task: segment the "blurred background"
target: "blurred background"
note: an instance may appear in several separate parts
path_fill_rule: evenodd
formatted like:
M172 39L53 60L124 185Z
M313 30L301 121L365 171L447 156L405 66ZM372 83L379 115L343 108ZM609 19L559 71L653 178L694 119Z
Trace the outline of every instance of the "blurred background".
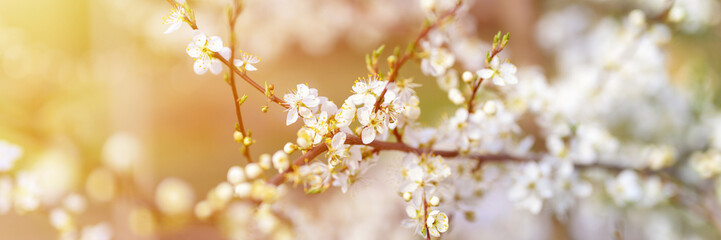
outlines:
M225 179L228 167L245 162L233 135L235 119L231 92L221 75L195 75L191 61L184 50L192 35L188 25L167 36L162 20L171 8L164 0L36 0L31 1L0 1L0 139L22 146L25 154L13 169L25 169L39 176L39 184L53 190L42 193L42 202L50 205L73 191L88 196L88 210L77 218L84 225L106 221L111 225L116 239L222 239L229 230L196 220L190 213L172 218L158 214L154 198L158 184L171 176L192 190L187 194L196 200L204 198L207 191ZM391 47L405 44L416 37L423 19L419 4L413 0L289 0L246 0L246 8L237 23L238 48L260 57L259 71L251 73L255 80L275 84L276 94L283 94L299 83L306 83L338 103L347 97L355 78L367 75L363 56L381 44ZM544 52L537 33L539 20L547 13L572 5L583 6L596 16L620 16L637 7L639 1L477 0L471 2L469 26L484 41L488 42L499 29L512 34L512 42L506 56L520 67L540 66L549 76L554 73L553 53ZM411 238L410 231L399 227L404 214L395 186L384 186L384 169L372 172L375 177L344 196L337 189L318 196L306 196L300 192L289 193L303 206L316 212L317 221L337 221L345 232L360 239L387 236L402 239ZM700 100L721 104L719 77L721 69L719 13L717 3L706 20L712 27L682 31L669 45L669 70L672 75L692 76L673 78L673 82ZM536 221L549 216L533 216L513 209L501 193L491 193L481 204L484 214L479 214L475 223L462 223L480 229L473 237L495 239L504 235L509 239L568 239L570 234L556 229L553 221ZM285 126L285 114L279 106L271 105L267 114L260 111L266 100L246 83L239 81L239 91L250 96L242 108L246 124L257 141L250 149L253 157L281 149L286 142L295 141L295 126ZM0 239L54 239L57 234L43 213L18 214L11 212L0 217ZM418 64L407 64L403 74L415 76L421 101L421 122L430 125L438 123L443 115L454 108L432 78L422 76ZM196 13L200 28L208 34L221 36L227 41L228 32L224 10L230 4L228 0L187 0ZM353 228L354 221L370 221L374 216L382 216L387 220ZM319 238L338 239L345 238L329 232ZM363 231L373 225L383 236ZM603 228L613 228L613 222L599 221ZM472 236L448 235L449 238L465 239ZM527 231L515 231L521 223Z

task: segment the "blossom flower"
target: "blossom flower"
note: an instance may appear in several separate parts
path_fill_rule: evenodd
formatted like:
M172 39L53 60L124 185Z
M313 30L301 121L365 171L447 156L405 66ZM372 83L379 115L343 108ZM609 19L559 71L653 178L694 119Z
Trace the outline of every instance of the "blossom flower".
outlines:
M445 48L431 47L429 51L429 55L427 58L423 58L421 62L421 69L424 74L436 77L438 77L446 73L446 70L454 65L455 59L454 55L449 52Z
M356 109L357 111L355 104L349 99L347 99L341 107L336 113L334 117L336 124L337 127L348 127L352 122L356 115Z
M565 160L559 160L563 161L558 168L555 173L553 196L552 200L550 201L557 216L564 217L568 210L576 204L576 199L579 198L587 197L591 194L592 188L591 183L579 179L579 177L573 166L572 162Z
M543 200L552 197L553 193L552 183L549 177L551 169L549 164L545 163L539 163L531 162L524 166L520 175L516 177L514 185L511 188L508 193L509 199L516 202L517 206L528 210L532 213L535 214L539 213L542 207Z
M374 76L366 78L357 79L352 88L354 94L349 97L349 98L354 104L358 105L371 106L375 104L377 98L382 92L385 86L384 82L379 80L378 76L374 75Z
M329 133L329 126L328 122L329 118L328 113L322 110L318 115L303 119L306 126L310 129L314 131L312 141L315 144L320 143L324 136Z
M419 188L419 187L423 187L425 184L423 169L422 168L418 166L414 166L407 171L406 176L409 181L410 179L410 182L402 188L401 192L413 192Z
M290 167L290 160L285 152L280 150L275 152L272 157L272 161L273 165L278 171L278 172L282 172L286 170Z
M458 75L455 69L450 69L442 76L436 78L438 86L443 90L446 91L458 87Z
M339 132L335 134L330 142L328 150L328 164L332 167L340 164L342 160L346 157L348 153L348 149L349 145L345 144L346 136L345 132Z
M286 120L286 124L289 125L297 121L299 115L304 118L310 118L312 115L312 109L315 109L320 103L320 99L318 98L317 89L313 88L309 88L306 84L298 84L295 92L283 95L284 100L288 105L288 112Z
M261 61L257 57L245 52L243 52L241 58L239 59L234 59L234 63L233 61L234 66L239 67L237 68L243 69L247 71L256 71L257 69L253 64L259 63Z
M446 232L448 229L448 218L446 214L437 210L433 210L428 214L426 223L429 231L430 235L436 237L440 237L440 233Z
M692 155L690 159L690 163L692 168L703 178L709 178L721 174L721 151L712 149L705 152L697 152Z
M630 203L635 203L641 200L643 196L643 190L640 184L639 178L635 171L631 170L625 170L619 174L617 178L607 181L606 186L607 191L613 199L615 203L619 206L624 206Z
M191 42L188 45L186 51L190 57L195 58L194 66L194 70L196 74L202 75L210 69L211 73L218 74L222 71L222 63L214 57L214 53L219 53L223 58L228 59L231 51L230 48L224 46L221 38L217 36L213 36L209 37L205 34L199 31L197 31Z
M0 172L4 172L9 171L13 167L15 162L22 156L23 152L22 148L16 145L0 140Z
M182 25L184 21L185 13L185 8L179 6L178 4L178 6L171 10L171 11L168 16L163 18L163 24L171 24L168 28L164 33L164 34L168 34L173 32L180 28ZM179 4L184 4L184 1L181 2L179 1L176 2Z
M515 84L519 81L515 75L517 71L516 66L508 62L501 63L498 56L494 56L487 68L482 69L477 72L478 76L484 79L492 79L493 83L499 86L504 86L507 84Z
M346 146L342 146L338 148L346 147L347 149L343 152L346 156L342 163L336 166L344 166L345 168L339 172L334 172L332 175L334 179L333 186L341 187L342 192L346 193L348 189L357 179L361 175L367 171L374 164L377 159L372 155L364 159L363 155L362 146L354 146L350 147Z
M377 112L373 112L373 106L371 105L369 106L365 106L357 110L357 114L358 120L363 126L361 132L362 141L364 144L368 144L374 141L377 133L384 134L386 127L387 129L385 115L382 111Z
M402 225L405 227L414 229L414 232L418 234L424 238L428 237L426 231L427 222L424 222L425 212L422 206L421 199L419 198L413 198L406 207L406 214L410 219L403 220Z

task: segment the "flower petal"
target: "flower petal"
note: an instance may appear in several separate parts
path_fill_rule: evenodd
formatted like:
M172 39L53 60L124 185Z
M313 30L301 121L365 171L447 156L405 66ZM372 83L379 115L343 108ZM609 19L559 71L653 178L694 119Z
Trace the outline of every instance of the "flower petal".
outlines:
M371 127L365 127L362 132L362 141L364 144L368 144L374 141L375 140L376 134L375 130Z
M200 47L204 47L207 41L207 35L199 31L197 31L195 36L192 39L196 46Z
M205 73L208 69L205 62L202 58L198 58L194 63L194 70L196 74L201 75Z
M286 120L286 125L289 125L297 121L298 117L298 113L296 109L292 108L290 110L289 108L288 114Z
M209 49L214 52L219 52L223 47L223 43L221 38L217 36L212 36L208 41L208 49Z
M189 43L186 49L187 54L191 57L194 58L198 58L200 57L202 52L201 48L196 45L195 42L190 42L192 43Z
M164 34L168 34L173 32L180 28L181 27L183 22L182 21L178 21L174 23L164 32Z
M478 74L480 78L487 79L488 79L493 76L494 72L493 70L487 68L485 69L480 70L476 73Z
M222 63L218 59L214 58L212 58L210 62L210 69L211 73L216 74L216 75L220 73L222 71L223 67Z

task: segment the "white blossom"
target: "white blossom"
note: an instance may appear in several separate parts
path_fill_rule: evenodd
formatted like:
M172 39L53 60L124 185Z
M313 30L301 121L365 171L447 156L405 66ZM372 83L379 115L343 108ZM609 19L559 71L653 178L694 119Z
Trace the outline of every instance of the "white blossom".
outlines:
M445 213L441 212L437 210L433 210L435 211L432 211L428 214L426 223L429 231L430 235L436 237L440 237L440 233L446 232L448 229L448 218Z
M255 71L258 69L252 64L256 64L260 62L260 59L259 59L251 54L244 52L243 52L241 57L239 58L241 59L234 59L233 64L237 67L243 69L247 71Z
M288 112L286 120L286 124L289 125L297 121L298 117L308 118L312 117L313 111L317 108L320 103L320 99L318 97L317 89L313 88L309 88L306 84L298 84L296 91L284 95L284 100L288 105Z
M172 9L168 16L163 18L163 24L171 24L168 28L164 33L164 34L168 34L173 32L180 28L182 25L184 21L185 13L185 8L181 7L177 7Z
M487 68L482 69L477 72L478 76L484 79L491 79L493 83L499 86L504 86L507 84L514 84L518 83L518 79L515 75L517 71L516 66L508 62L501 63L498 56L494 56Z
M358 79L354 84L352 88L354 94L349 97L352 102L357 105L372 106L375 104L377 98L382 92L385 86L385 82L379 80L378 76L373 76L371 77Z
M643 190L640 184L639 178L636 172L632 170L625 170L619 174L617 178L607 181L606 185L606 189L609 194L617 205L622 207L632 203L636 203L642 199L643 195Z
M215 59L214 53L219 53L223 58L228 59L231 51L229 48L224 46L221 38L217 36L211 36L209 37L205 34L199 31L197 31L191 42L188 45L186 51L190 57L195 58L194 67L195 73L201 75L209 70L214 74L219 74L222 70L222 62L216 58Z
M510 200L515 202L518 207L526 209L535 214L539 213L542 207L544 199L550 199L553 195L553 185L550 178L551 168L549 164L545 163L538 163L532 162L524 165L520 174L516 176L514 185L509 189L508 196Z
M454 55L447 50L443 48L431 47L429 51L429 55L427 58L423 58L421 62L421 69L424 74L436 77L440 76L446 73L447 69L451 68L454 65L455 59Z

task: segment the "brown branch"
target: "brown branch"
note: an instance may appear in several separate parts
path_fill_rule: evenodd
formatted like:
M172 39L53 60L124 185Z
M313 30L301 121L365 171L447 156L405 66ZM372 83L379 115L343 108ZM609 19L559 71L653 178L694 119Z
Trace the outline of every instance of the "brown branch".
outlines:
M244 136L248 136L248 131L246 131L243 121L240 106L240 100L239 96L235 82L235 74L230 73L229 76L229 84L232 90L233 97L234 101L235 111L239 130ZM235 48L236 36L234 30L235 25L241 9L240 5L234 1L233 4L234 10L231 14L229 21L230 38L229 47L231 50L231 54L230 59L234 59L236 50ZM252 162L249 146L242 142L240 143L243 144L243 153L246 158L248 162ZM229 70L233 70L235 67L228 66Z
M448 158L461 157L478 160L477 161L481 164L485 162L504 161L524 161L529 159L514 156L507 154L487 154L465 155L457 151L436 150L412 147L403 143L395 142L389 142L376 140L368 144L363 144L362 140L360 137L353 135L347 135L345 144L356 145L363 145L368 146L380 151L397 151L421 155L422 154L430 154ZM294 161L293 166L300 166L304 165L322 153L328 150L327 144L323 143L312 148ZM289 169L275 176L268 181L272 184L277 185L282 183L285 175L294 172L293 168L289 168Z
M479 77L478 81L477 82L472 88L472 93L468 101L468 113L471 114L474 112L474 100L477 93L484 79ZM491 60L495 57L506 47L503 46L498 47L500 48L494 49L493 48L490 58ZM488 68L490 65L490 63L486 63L484 68Z
M256 89L265 95L266 91L264 87L263 87L247 75L247 74L236 67L228 60L224 58L218 53L214 53L214 57L220 60L224 64L232 69L233 72L242 78L248 83ZM266 96L269 100L274 102L285 108L289 107L287 103L286 103L281 99L273 94L271 94Z
M389 71L388 80L383 90L374 105L374 111L378 110L384 99L384 96L387 91L390 84L395 81L401 68L407 60L415 56L415 48L419 45L421 40L425 38L431 30L439 26L439 24L443 21L448 17L453 15L460 7L460 3L452 9L448 11L443 14L432 24L423 27L421 31L414 41L409 45L408 49L404 54L398 61L394 63L392 67Z
M423 192L422 197L422 205L424 217L423 218L423 223L425 230L426 236L426 240L431 240L430 231L429 233L429 228L426 224L428 217L429 212L428 211L428 207L426 199L425 192Z

